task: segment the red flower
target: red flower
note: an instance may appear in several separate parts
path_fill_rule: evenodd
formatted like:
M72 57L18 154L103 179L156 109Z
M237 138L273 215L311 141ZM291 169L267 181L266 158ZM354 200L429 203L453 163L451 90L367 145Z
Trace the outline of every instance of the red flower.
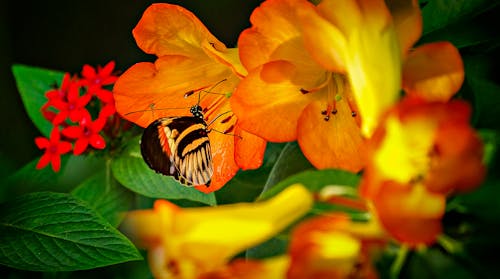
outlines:
M80 122L80 126L71 126L63 129L62 131L63 135L69 138L77 139L75 144L74 151L74 155L78 155L84 152L87 148L89 144L93 147L97 149L104 149L106 145L104 138L98 133L103 129L106 122L106 118L100 117L94 121L90 121L92 119L84 117Z
M91 99L92 95L88 93L80 96L80 86L75 83L71 83L67 92L66 100L62 99L52 99L51 104L60 111L53 120L52 122L54 125L58 125L64 121L67 118L74 122L77 122L86 117L90 118L90 114L85 107Z
M83 77L82 84L88 87L88 91L93 94L95 93L99 98L105 102L109 102L109 94L111 94L111 99L112 101L112 96L111 92L102 88L102 86L107 85L113 84L117 79L119 77L112 74L115 66L115 61L111 61L103 67L98 66L97 70L93 67L89 65L84 65L81 73ZM99 94L106 95L103 100Z
M64 141L60 141L60 135L59 130L56 128L52 130L52 131L49 139L43 137L39 137L35 138L35 142L39 149L45 149L45 152L40 159L36 167L38 169L44 168L46 166L51 162L52 168L55 172L59 171L61 162L60 159L60 155L64 154L70 151L72 146L69 142Z

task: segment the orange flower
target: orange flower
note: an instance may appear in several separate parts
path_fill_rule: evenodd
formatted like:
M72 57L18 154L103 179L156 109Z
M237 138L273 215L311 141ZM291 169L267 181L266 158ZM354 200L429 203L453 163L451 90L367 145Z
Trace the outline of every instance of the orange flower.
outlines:
M240 122L241 127L270 141L281 142L297 140L305 156L316 168L340 168L356 172L362 168L361 155L363 151L363 140L360 132L358 111L351 92L351 87L344 75L329 70L317 63L306 49L302 32L298 25L299 19L298 12L304 9L314 9L313 5L307 1L291 0L270 0L265 2L253 12L250 19L252 27L242 32L238 41L241 61L249 73L240 83L231 99L231 104Z
M464 79L463 64L457 49L449 43L445 42L432 43L411 49L422 33L422 18L417 0L389 1L376 0L372 1L346 1L324 0L314 9L303 9L300 13L306 48L318 64L322 65L327 70L346 73L362 118L362 131L365 136L370 137L378 123L380 116L398 100L401 85L408 95L419 96L431 101L448 101L459 89Z
M179 6L167 4L153 4L144 12L143 16L132 32L139 47L146 53L155 55L159 58L154 63L144 62L135 64L120 76L114 87L114 94L117 111L125 118L144 128L159 117L190 115L189 107L197 104L200 99L206 122L211 123L217 117L224 114L208 127L219 132L209 132L214 168L214 173L210 187L198 186L197 189L204 192L211 192L217 190L233 177L239 168L246 169L256 168L261 165L266 142L260 138L241 130L237 119L232 112L227 96L232 92L245 72L238 59L237 49L228 48L210 33L202 23L190 12ZM222 133L231 133L239 136L230 136Z
M289 252L291 260L287 275L288 279L323 278L376 278L378 277L373 266L371 264L370 253L380 241L383 237L383 233L377 228L377 224L373 223L355 223L349 220L348 216L341 214L318 217L306 221L300 224L293 232L289 248Z
M441 232L441 219L444 214L446 197L454 192L471 190L481 183L485 175L485 167L482 162L483 145L475 132L469 125L470 111L468 104L460 101L452 101L448 103L429 103L413 98L407 98L387 113L368 145L367 160L368 162L360 189L363 196L372 201L382 224L396 239L410 245L431 244Z

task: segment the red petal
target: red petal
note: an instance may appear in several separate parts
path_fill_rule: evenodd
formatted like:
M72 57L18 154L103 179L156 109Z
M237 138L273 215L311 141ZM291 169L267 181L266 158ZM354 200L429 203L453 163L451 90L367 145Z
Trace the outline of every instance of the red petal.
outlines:
M104 89L100 89L95 92L96 96L102 101L106 103L110 103L114 101L114 98L112 92L108 90Z
M99 71L99 75L102 77L105 77L111 75L112 71L113 71L115 66L115 62L114 61L110 61Z
M50 144L49 140L47 138L41 137L36 137L35 139L35 143L39 149L46 149Z
M60 154L64 154L67 153L71 150L72 146L69 142L61 141L58 146L58 150L56 151Z
M76 141L75 146L73 152L74 155L79 155L85 151L88 145L88 139L84 138L80 138L80 139Z
M79 126L71 126L67 127L62 130L62 134L67 137L73 139L81 137L83 134L83 128Z
M106 145L104 138L98 134L95 134L90 137L89 142L91 146L97 149L104 149Z
M53 172L58 172L60 169L61 164L61 160L59 155L54 155L51 157L51 161L52 169L55 171Z
M37 169L41 169L47 166L51 160L51 156L50 153L46 152L48 153L43 154L38 162L36 166Z
M86 65L83 66L82 72L82 76L87 79L90 79L95 78L96 74L96 73L95 69L91 66L86 64Z

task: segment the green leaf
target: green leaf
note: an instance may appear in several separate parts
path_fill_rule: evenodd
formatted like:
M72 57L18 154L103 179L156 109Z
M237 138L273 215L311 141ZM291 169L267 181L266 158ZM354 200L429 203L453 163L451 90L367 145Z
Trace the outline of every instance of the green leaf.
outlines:
M63 72L16 64L12 68L16 83L19 91L25 108L29 117L44 136L49 137L51 131L54 126L44 118L41 112L41 108L47 101L45 94L48 90L53 89L54 84L60 84L64 76Z
M148 197L170 199L184 199L199 202L211 205L216 205L215 195L213 193L205 194L191 187L185 187L170 176L166 176L156 173L147 166L142 157L139 147L139 138L134 138L121 156L114 160L111 165L114 177L124 186L132 191Z
M263 199L267 199L277 194L287 187L293 184L298 183L302 184L312 192L318 192L327 185L338 185L356 188L360 181L360 177L356 174L342 170L330 169L328 170L308 170L289 177L283 180L262 194L259 198L259 200Z
M468 0L431 0L422 8L423 26L423 34L427 34L433 31L463 19L467 19L492 8L498 4L497 2L488 0L476 0L472 1Z
M2 181L3 189L6 193L6 196L16 196L31 192L44 191L67 192L71 190L88 177L93 174L104 166L103 162L100 158L96 158L92 156L79 156L65 155L61 157L61 170L58 172L54 172L50 165L42 169L36 169L36 165L39 159L35 159Z
M466 73L466 80L472 91L474 96L474 109L476 126L480 128L491 128L496 129L500 128L500 124L498 120L500 117L500 113L498 109L500 105L500 86L492 80L493 76L491 76L492 70L491 58L486 56L477 56L473 57L467 57L464 61Z
M489 47L492 43L499 42L500 30L497 28L491 28L495 21L499 11L498 7L487 12L479 14L474 17L466 17L462 20L452 23L441 28L437 29L422 36L419 41L418 44L441 41L449 41L455 46L460 49L467 47L484 45L488 44Z
M3 214L0 218L0 263L14 268L35 271L65 271L89 269L140 259L142 258L131 242L81 201L68 194L44 192L39 192L26 195L1 205L0 210Z
M93 176L89 178L72 191L72 195L86 202L92 208L108 221L112 226L117 227L123 218L125 213L130 207L134 197L132 193L125 188L120 186L111 174L109 165L107 168L97 173Z
M304 170L315 169L304 156L297 142L290 142L285 145L275 163L268 177L264 187L264 193L268 189L273 186L280 181L292 175Z
M259 196L263 189L268 177L283 149L286 144L278 143L268 143L266 149L262 166L255 170L240 171L222 188L215 193L218 204L225 204L241 202L250 202L255 200Z
M288 245L288 241L282 238L275 237L268 240L267 241L249 249L246 252L246 258L253 259L262 259L280 255L286 253Z

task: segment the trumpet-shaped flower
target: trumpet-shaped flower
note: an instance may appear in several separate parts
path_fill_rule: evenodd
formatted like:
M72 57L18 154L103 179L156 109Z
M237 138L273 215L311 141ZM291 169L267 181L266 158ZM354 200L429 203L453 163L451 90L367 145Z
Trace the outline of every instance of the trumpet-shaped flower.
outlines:
M410 245L427 244L433 243L441 231L441 219L444 214L446 197L454 192L471 190L480 184L485 174L485 168L482 162L482 143L469 124L470 109L466 102L455 101L444 103L427 103L417 99L409 98L401 102L386 115L368 145L367 159L368 163L362 180L361 192L364 197L371 200L384 227L397 239Z
M159 117L190 115L188 108L198 103L203 109L205 121L210 124L209 129L214 131L209 133L214 169L214 174L209 187L201 186L197 187L200 191L209 192L217 190L233 177L239 168L246 169L258 168L261 164L265 147L264 140L240 129L238 121L229 104L228 97L246 72L239 62L237 49L228 48L210 33L195 15L179 6L167 4L153 4L145 12L132 33L139 47L146 53L155 55L159 58L154 63L144 62L135 64L119 77L113 89L117 112L127 119L144 128Z
M155 278L196 278L200 275L215 271L227 264L230 259L240 252L266 240L282 230L309 210L312 204L312 196L302 185L296 184L291 186L270 200L258 203L225 205L216 207L180 208L164 200L157 200L153 210L142 210L130 212L124 222L124 231L129 234L135 243L149 250L149 261L152 272Z
M242 32L238 42L242 64L250 72L238 86L231 99L231 104L243 128L270 141L280 142L297 140L304 154L313 165L319 168L336 167L358 172L362 167L361 156L363 148L363 140L360 132L358 110L352 95L352 88L344 74L330 70L315 61L311 53L307 51L302 30L298 24L300 11L315 9L313 5L307 1L293 0L270 0L265 2L253 12L250 19L252 27Z

